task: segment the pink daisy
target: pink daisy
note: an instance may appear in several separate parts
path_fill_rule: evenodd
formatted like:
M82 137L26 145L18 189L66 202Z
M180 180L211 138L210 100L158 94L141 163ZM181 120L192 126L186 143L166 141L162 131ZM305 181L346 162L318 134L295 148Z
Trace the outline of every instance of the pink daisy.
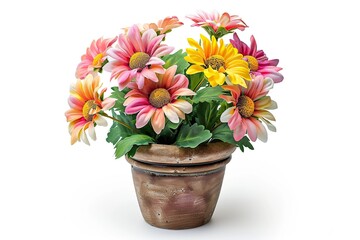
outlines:
M87 48L86 53L81 57L81 61L78 65L76 71L76 78L83 79L89 74L93 74L94 75L97 71L101 71L101 69L107 57L106 52L109 47L117 40L117 37L110 39L105 39L101 38L97 40L92 41L92 42L89 48Z
M226 90L230 91L231 96L223 95L219 96L231 104L234 105L223 112L220 118L221 122L227 122L230 128L233 132L234 139L237 141L241 140L245 135L247 133L250 139L255 142L258 137L262 142L267 142L267 131L261 122L265 123L270 131L276 131L275 126L270 121L275 121L274 117L268 110L277 108L277 104L268 96L266 96L274 84L272 78L265 78L259 74L254 80L249 82L247 88L242 87L238 85L233 85L221 86Z
M83 80L77 79L77 83L71 86L68 102L71 108L65 113L67 120L69 123L69 130L71 137L71 145L80 140L89 145L89 143L86 132L86 129L93 140L96 140L95 127L97 125L102 126L106 126L107 124L106 120L98 113L101 111L110 109L115 103L116 99L110 98L103 99L106 88L100 90L101 85L100 82L100 77L90 74Z
M221 15L217 12L209 13L203 12L205 11L201 11L196 15L194 15L186 16L190 19L195 23L190 26L194 26L209 27L213 30L214 33L218 32L219 28L221 27L229 31L236 29L242 30L242 31L247 27L248 27L246 24L239 16L235 15L229 15L229 13L225 12Z
M169 32L174 28L175 28L179 27L183 25L183 23L179 21L179 19L175 16L171 16L173 17L166 17L165 19L159 20L157 24L153 23L144 25L144 28L147 29L153 29L159 34L165 34Z
M129 30L127 35L121 33L118 39L118 45L114 48L109 48L108 55L112 58L105 67L106 70L111 72L111 79L118 79L119 86L120 90L124 89L133 78L135 78L139 88L143 88L145 78L149 79L154 82L158 81L156 74L164 74L164 69L163 67L164 61L159 58L172 52L174 48L163 44L160 44L165 35L161 35L157 36L156 32L152 29L147 30L141 35L139 28L134 24Z
M136 128L143 128L151 119L151 124L155 132L158 134L165 128L165 115L172 123L178 123L179 119L185 119L185 114L192 112L192 105L184 99L176 99L180 96L190 96L196 94L188 88L189 82L185 75L181 74L175 75L177 67L176 64L166 70L163 75L158 75L158 81L156 82L147 80L143 88L139 88L138 84L134 82L130 83L129 86L132 90L125 95L126 99L124 103L126 114L134 114L138 113L136 117Z
M253 35L250 37L251 43L250 47L240 40L237 34L234 32L234 39L229 40L233 46L238 49L239 53L244 56L244 60L248 61L250 68L252 74L256 76L259 75L263 75L264 77L268 77L273 79L274 83L278 83L283 80L283 76L279 72L283 68L277 67L279 60L277 59L269 60L263 50L257 50L257 44Z
M179 19L175 16L171 16L173 17L167 17L161 20L160 20L156 23L149 23L141 25L138 25L139 28L141 33L149 29L153 29L158 35L163 34L169 33L173 29L179 27L183 25L183 23L179 21ZM130 28L124 28L125 33L127 33L129 29Z

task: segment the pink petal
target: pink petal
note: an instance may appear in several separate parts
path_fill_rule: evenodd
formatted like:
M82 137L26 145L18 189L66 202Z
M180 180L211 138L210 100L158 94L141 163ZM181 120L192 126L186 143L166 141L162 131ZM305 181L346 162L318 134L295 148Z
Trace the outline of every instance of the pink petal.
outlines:
M140 111L144 108L145 108L150 105L149 100L145 98L138 98L133 100L132 98L128 98L126 104L124 101L124 105L127 104L128 104L125 109L125 113L128 114L134 114Z
M237 126L234 130L233 136L235 141L240 141L244 136L246 132L246 128L245 124L241 124Z
M164 113L162 109L156 109L156 110L152 118L151 119L151 124L154 130L157 134L161 134L159 133L164 129L165 125L165 118Z
M232 130L236 129L239 125L241 125L243 120L238 111L236 107L234 110L234 114L231 117L228 122L229 128Z
M131 42L134 48L135 52L145 52L145 49L142 42L140 33L139 28L135 25L133 25L129 30L127 38L132 40L131 41Z
M187 88L181 88L175 91L175 92L171 94L171 98L174 99L178 96L192 96L196 94L196 93L191 90Z
M150 80L154 82L158 82L158 79L156 75L151 69L145 68L141 71L141 75L142 75Z
M136 117L136 128L141 128L145 126L149 121L155 112L156 109L155 108L151 106L147 106L140 111Z
M102 102L102 108L103 110L107 110L113 107L116 101L116 99L114 98L107 98L103 101Z
M165 63L164 61L157 57L151 57L146 65L164 65Z
M246 124L247 133L251 141L255 142L257 138L257 132L256 125L250 120L246 118L243 118L243 123Z

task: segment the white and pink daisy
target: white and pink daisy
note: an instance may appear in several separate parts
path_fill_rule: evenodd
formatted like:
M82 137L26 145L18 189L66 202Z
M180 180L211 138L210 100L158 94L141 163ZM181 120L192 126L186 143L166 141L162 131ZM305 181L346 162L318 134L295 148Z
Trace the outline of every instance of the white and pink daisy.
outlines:
M65 114L68 122L69 122L69 130L71 137L71 145L80 140L89 145L89 142L85 131L88 131L90 137L94 140L96 140L95 128L95 124L101 126L106 126L107 124L106 120L98 113L101 111L110 109L115 103L115 99L109 98L103 99L106 88L100 90L101 85L100 82L100 77L90 74L83 80L77 79L76 84L72 85L70 91L70 95L68 101L70 108Z
M274 84L273 80L270 78L264 78L263 76L259 75L249 82L247 88L242 87L238 85L233 85L221 86L226 90L230 91L231 96L225 95L221 95L220 97L233 105L233 106L225 110L220 117L221 122L227 122L229 127L233 132L233 136L236 141L241 140L247 133L251 141L256 141L257 138L264 142L267 142L267 132L262 123L265 123L270 131L276 131L275 126L269 121L275 121L274 117L268 110L277 108L276 102L272 100L267 94Z
M109 39L105 39L101 38L100 39L92 41L92 42L89 48L87 48L86 53L81 57L81 61L78 65L76 71L76 75L75 73L76 78L83 79L89 74L97 75L96 74L96 72L101 70L105 61L107 57L107 56L106 52L117 39L117 37Z
M277 59L269 60L263 50L257 50L257 44L254 36L250 36L251 43L250 47L239 39L238 34L234 33L233 39L230 40L231 44L238 49L239 53L243 55L244 60L248 61L249 66L252 74L256 76L263 75L265 78L268 77L273 79L274 83L280 83L283 79L283 75L279 72L283 68L277 67L279 60Z
M126 99L124 103L126 114L137 114L136 119L136 128L143 128L150 120L153 129L158 134L164 129L166 118L173 123L178 123L181 119L185 119L185 114L192 113L192 105L184 99L178 99L179 96L191 96L196 94L192 90L188 89L189 82L185 75L181 74L175 75L177 67L176 64L166 70L163 75L158 75L158 82L151 81L145 78L145 84L141 89L136 82L132 82L128 85L132 90L128 92L125 96Z
M165 71L163 67L164 61L159 58L172 52L174 48L161 43L165 35L161 35L157 36L156 32L152 29L147 30L141 35L139 28L135 25L129 29L128 34L120 34L117 42L117 46L108 50L108 54L111 58L105 68L105 70L111 72L111 79L117 79L118 81L120 90L124 89L131 81L132 79L136 79L136 82L139 88L143 88L145 78L149 79L157 83L158 79L156 73L161 74Z

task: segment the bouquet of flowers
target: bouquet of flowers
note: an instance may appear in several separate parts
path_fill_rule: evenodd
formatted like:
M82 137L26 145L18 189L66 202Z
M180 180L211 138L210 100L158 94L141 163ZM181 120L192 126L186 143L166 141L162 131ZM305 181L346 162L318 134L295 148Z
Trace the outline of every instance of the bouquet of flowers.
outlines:
M203 28L209 36L201 34L199 39L187 38L189 47L184 50L165 45L165 38L173 29L184 25L176 16L168 17L155 23L136 25L124 29L120 35L114 38L94 40L81 58L76 70L76 81L71 87L68 101L70 108L65 114L68 122L72 145L79 140L89 145L88 135L91 139L96 140L95 127L107 125L106 118L111 119L112 123L106 141L114 145L116 159L126 154L133 156L139 146L156 143L161 144L171 144L188 148L194 148L202 144L219 141L226 142L235 145L244 151L244 147L253 149L251 142L258 140L267 142L267 130L277 131L272 122L276 120L270 111L278 107L268 94L275 84L283 80L277 58L270 61L264 51L258 50L255 38L251 36L249 45L243 42L235 31L243 31L248 27L242 19L236 15L200 12L188 17L194 23L190 26ZM110 80L117 80L117 85L113 87L106 98L107 89L102 87L100 76L105 71L110 73ZM227 43L223 37L228 34L233 34Z

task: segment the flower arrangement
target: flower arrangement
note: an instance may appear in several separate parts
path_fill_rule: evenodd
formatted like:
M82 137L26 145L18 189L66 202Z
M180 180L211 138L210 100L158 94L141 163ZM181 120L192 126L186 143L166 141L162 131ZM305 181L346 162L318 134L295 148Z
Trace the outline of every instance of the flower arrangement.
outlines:
M226 142L235 145L244 151L244 147L253 149L251 142L258 140L267 142L267 130L277 131L272 122L276 119L269 110L277 109L277 105L268 94L275 84L283 80L277 58L270 61L264 51L258 50L255 38L251 37L249 45L240 40L236 30L244 31L248 27L242 19L236 15L200 12L188 17L194 23L190 26L203 28L209 36L201 34L198 40L188 38L189 48L174 51L174 47L165 44L165 38L173 29L185 25L176 17L168 17L155 23L136 25L124 29L118 37L93 41L82 57L76 71L76 81L71 87L68 101L70 108L65 114L68 122L72 145L79 140L89 145L88 135L91 139L96 140L95 127L107 125L106 118L112 119L112 123L106 140L114 145L116 159L126 154L133 156L139 146L155 143L164 144L173 144L182 147L194 148L202 144L219 141ZM111 73L110 80L116 80L117 84L112 88L108 97L104 96L108 89L102 87L100 76L105 71ZM224 35L232 34L229 42L225 41Z

